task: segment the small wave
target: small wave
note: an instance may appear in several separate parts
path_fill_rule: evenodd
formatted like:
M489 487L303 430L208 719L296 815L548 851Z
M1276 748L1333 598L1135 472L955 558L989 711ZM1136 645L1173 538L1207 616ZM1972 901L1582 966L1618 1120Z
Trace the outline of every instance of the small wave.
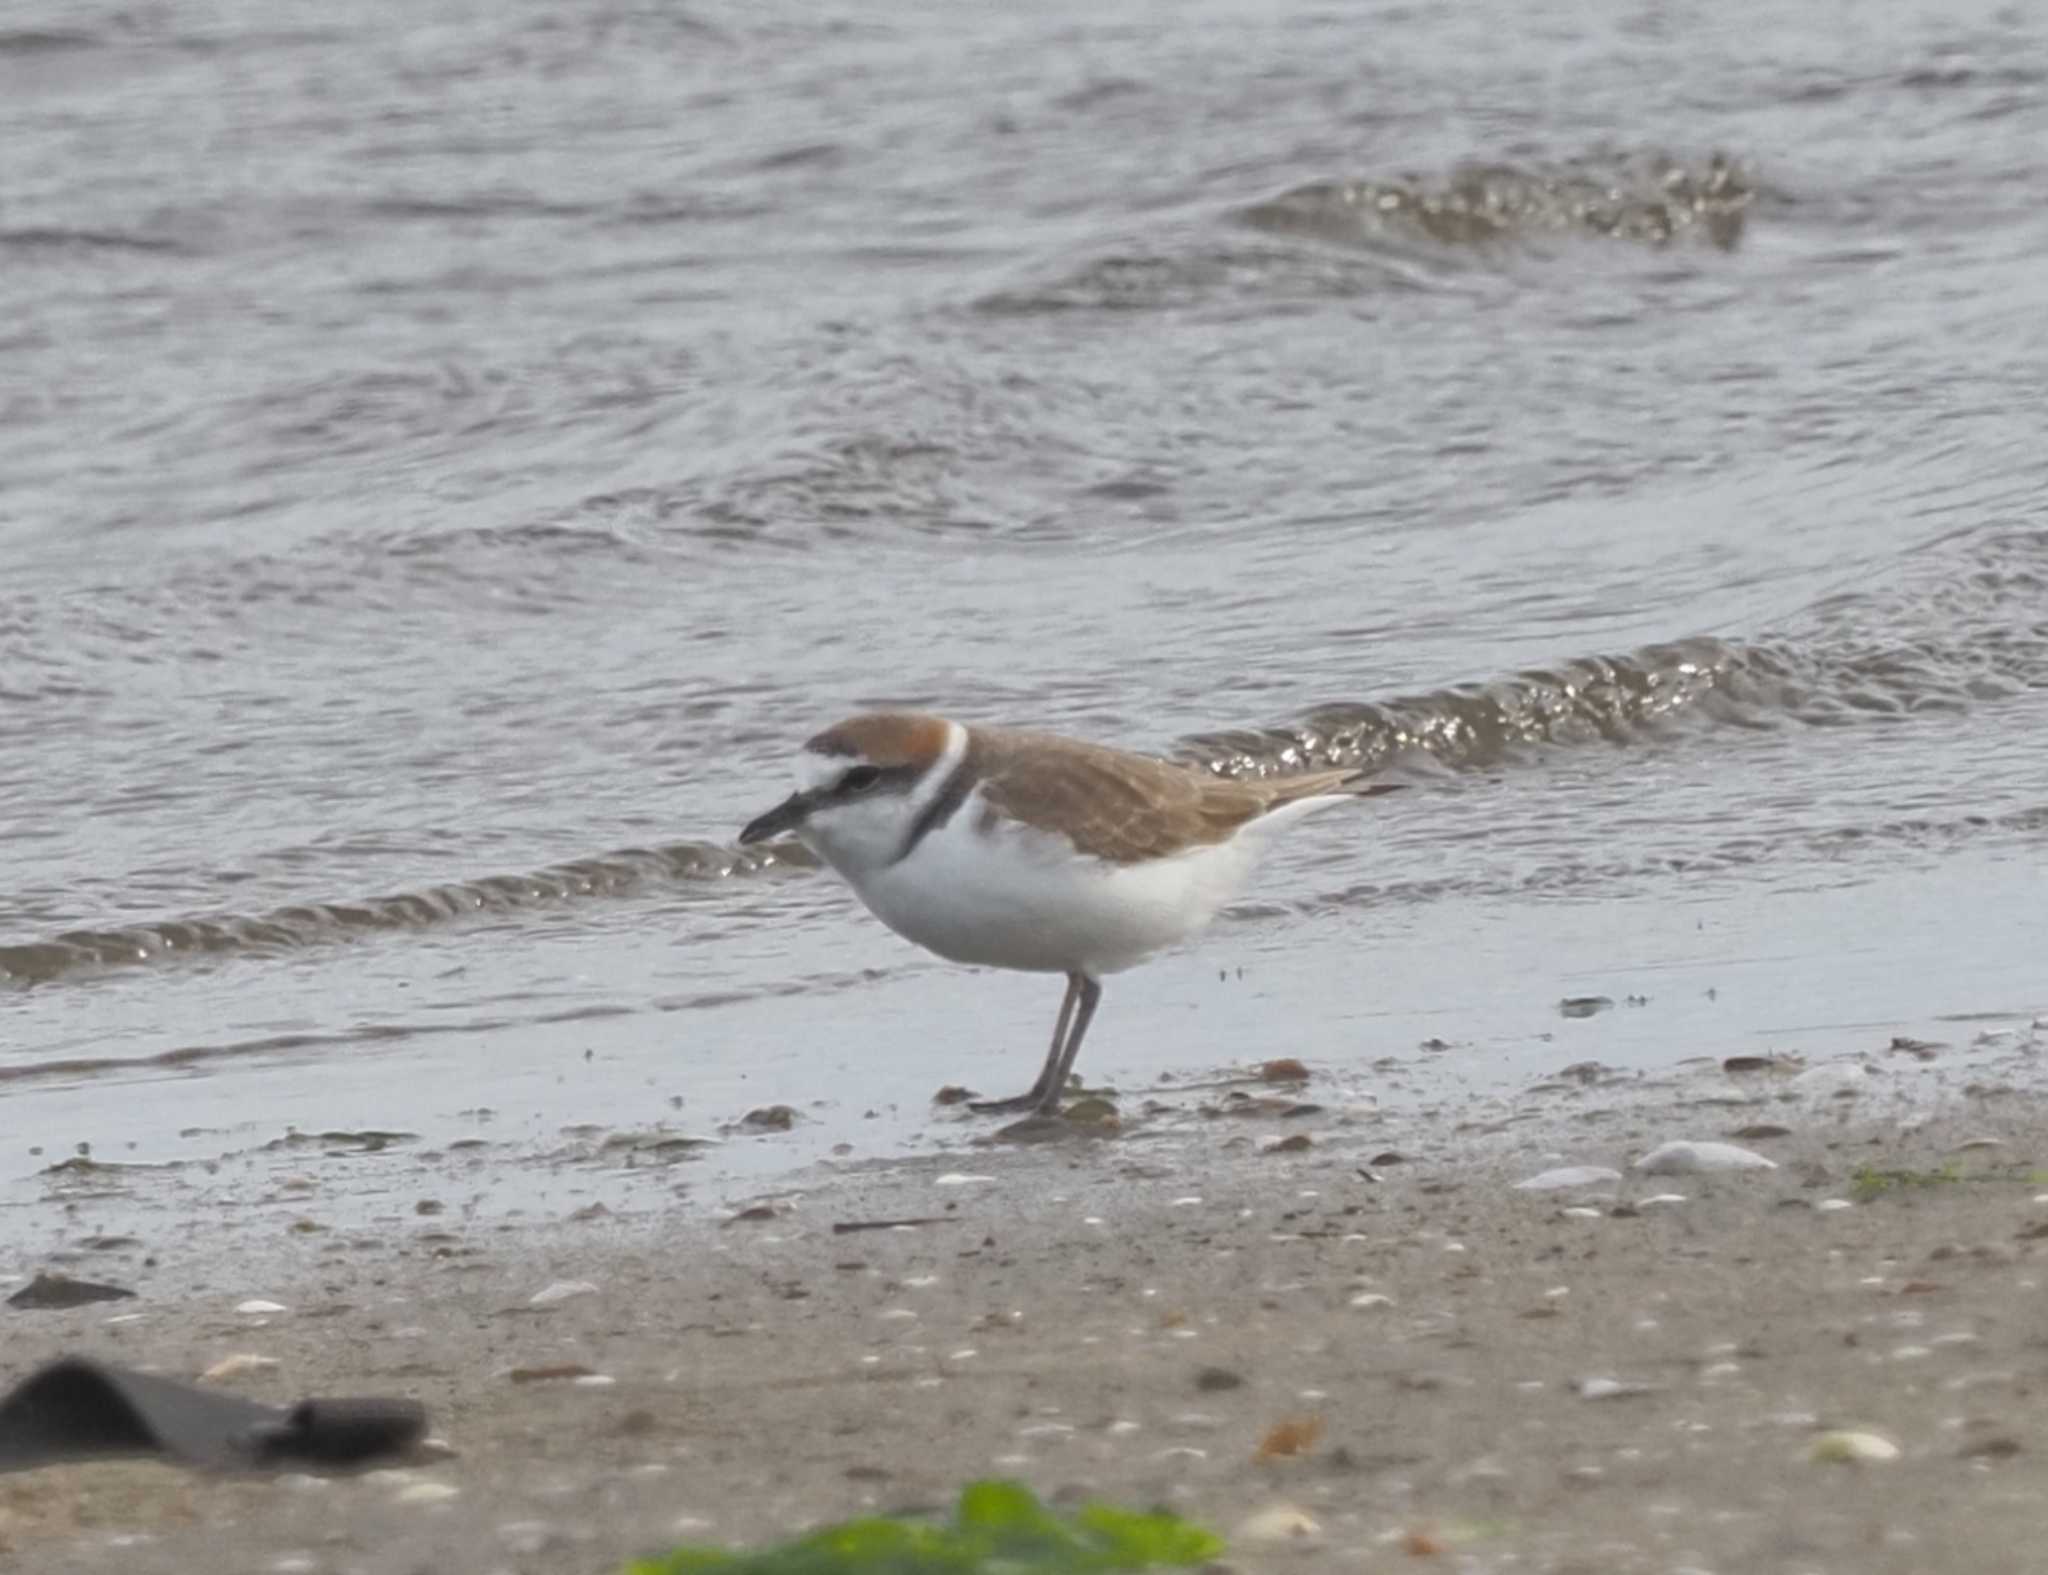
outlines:
M551 201L529 193L513 191L487 191L447 197L401 196L373 199L363 204L362 213L370 219L443 221L507 217L586 219L605 211L593 203Z
M1783 629L1748 642L1703 636L1607 655L1591 655L1477 684L1456 686L1384 701L1330 703L1284 726L1194 734L1181 742L1181 757L1229 774L1261 775L1331 766L1377 768L1404 756L1425 755L1454 770L1491 766L1528 749L1626 740L1682 724L1843 726L1902 722L1929 714L1953 714L2048 686L2048 530L1997 526L1964 533L1891 570L1881 589L1840 592L1810 605Z
M1656 154L1593 158L1542 168L1475 162L1438 177L1412 176L1311 181L1222 216L1241 233L1235 241L1212 230L1164 238L1157 250L1135 247L1083 258L1049 280L1034 279L977 297L973 310L993 317L1188 309L1239 296L1266 301L1438 290L1457 259L1540 237L1590 237L1664 248L1696 240L1726 251L1738 246L1757 201L1768 194L1743 162L1718 153L1694 165ZM1303 238L1331 244L1316 249L1290 244ZM1273 239L1246 239L1244 229Z
M180 241L168 237L123 231L96 230L53 226L0 230L0 249L31 253L89 251L173 254L188 252L192 249Z
M957 481L961 446L941 436L864 431L814 448L788 452L751 473L682 500L700 523L699 532L746 540L773 536L778 522L794 518L814 520L819 534L843 538L876 518L932 535L985 528Z
M81 29L51 28L0 28L0 56L33 57L103 47L105 40L94 34Z
M0 946L0 978L24 985L42 984L83 972L191 956L274 953L333 943L375 933L426 927L485 914L503 913L585 899L624 896L663 883L713 880L808 862L799 849L736 850L699 842L685 842L652 849L628 849L551 866L533 873L496 876L363 900L294 905L256 916L204 916L109 929L69 931L42 941Z
M1585 234L1662 248L1692 237L1727 251L1739 244L1759 189L1745 165L1717 152L1700 166L1658 155L1580 160L1556 167L1529 168L1499 163L1470 163L1437 180L1417 176L1308 183L1240 211L1239 220L1255 229L1361 246L1390 241L1423 241L1438 247L1485 248L1540 234Z
M1739 721L1765 701L1770 664L1762 652L1732 642L1702 637L1611 656L1589 656L1481 684L1460 686L1379 702L1325 704L1294 723L1274 727L1195 734L1181 741L1180 757L1228 775L1262 776L1332 766L1375 769L1407 756L1423 755L1456 770L1494 765L1525 748L1625 739L1687 716Z
M1880 587L1838 592L1809 605L1782 629L1749 641L1702 636L1577 658L1492 679L1382 700L1331 702L1281 725L1189 734L1171 752L1181 760L1229 775L1268 776L1329 766L1376 770L1430 763L1449 772L1482 769L1545 750L1663 737L1677 728L1907 725L1919 717L1963 712L2048 686L2048 529L1999 526L1958 533L1888 566ZM689 840L653 849L628 849L523 874L495 876L361 901L298 905L251 917L206 916L98 931L80 930L0 949L0 978L29 986L93 970L195 955L272 953L564 902L625 896L662 883L718 880L814 863L793 844L756 852ZM1897 834L1940 834L1914 821Z

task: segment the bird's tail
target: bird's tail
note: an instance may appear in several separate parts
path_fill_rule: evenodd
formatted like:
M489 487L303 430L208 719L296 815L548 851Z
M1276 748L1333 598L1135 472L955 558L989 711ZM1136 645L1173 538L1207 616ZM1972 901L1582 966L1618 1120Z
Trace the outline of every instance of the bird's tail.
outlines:
M1373 773L1366 770L1338 769L1270 780L1264 784L1270 795L1268 812L1309 799L1346 797L1365 798L1402 790L1409 784L1371 780Z

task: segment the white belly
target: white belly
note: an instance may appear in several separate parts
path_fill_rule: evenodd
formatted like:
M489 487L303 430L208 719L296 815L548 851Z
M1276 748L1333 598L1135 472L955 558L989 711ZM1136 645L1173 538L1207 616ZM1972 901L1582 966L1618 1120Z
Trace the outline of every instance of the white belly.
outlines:
M907 860L847 878L872 912L900 935L952 961L1033 971L1105 974L1126 968L1200 930L1238 890L1253 860L1248 838L1133 865L1115 865L1077 855L1065 840L1008 824L991 834L976 829L979 805L971 802L947 825L925 838Z

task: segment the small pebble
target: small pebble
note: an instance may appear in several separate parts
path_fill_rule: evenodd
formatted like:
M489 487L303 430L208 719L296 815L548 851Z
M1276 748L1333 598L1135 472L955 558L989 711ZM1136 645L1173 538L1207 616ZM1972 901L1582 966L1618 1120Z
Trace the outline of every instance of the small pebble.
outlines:
M1513 1184L1512 1190L1525 1191L1545 1191L1595 1185L1616 1185L1623 1179L1620 1172L1607 1167L1587 1165L1554 1168Z
M1792 1090L1807 1095L1830 1096L1840 1093L1859 1090L1869 1082L1869 1071L1857 1062L1838 1062L1810 1068L1791 1078L1786 1086Z
M1860 1431L1838 1430L1823 1433L1814 1439L1808 1450L1808 1458L1815 1462L1853 1464L1889 1462L1897 1460L1900 1454L1898 1446L1880 1435Z
M237 1353L223 1358L210 1366L201 1375L201 1382L219 1382L248 1373L271 1370L280 1366L279 1359L252 1353Z
M239 1303L234 1309L237 1314L255 1316L283 1313L288 1310L284 1305L270 1300L252 1298Z
M1591 1377L1579 1381L1577 1391L1581 1398L1590 1400L1624 1399L1655 1393L1655 1386L1638 1381L1628 1381L1607 1377Z
M554 1305L581 1296L597 1294L599 1287L592 1282L579 1280L565 1280L552 1283L532 1296L528 1304L537 1307Z
M1650 1174L1688 1174L1704 1172L1778 1168L1776 1162L1751 1150L1720 1142L1675 1140L1658 1146L1635 1161L1635 1169Z
M418 1481L401 1488L394 1498L394 1502L403 1505L434 1505L451 1501L460 1496L460 1489L453 1484L433 1481Z
M1253 1513L1239 1524L1236 1534L1239 1539L1249 1542L1297 1542L1317 1537L1322 1533L1319 1523L1304 1510L1292 1504L1276 1503Z

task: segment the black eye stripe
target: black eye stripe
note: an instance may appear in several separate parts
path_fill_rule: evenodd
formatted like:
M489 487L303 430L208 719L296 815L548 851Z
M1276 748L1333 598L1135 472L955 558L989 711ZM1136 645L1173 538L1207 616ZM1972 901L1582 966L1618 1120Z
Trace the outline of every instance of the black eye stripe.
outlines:
M840 777L830 790L834 796L864 795L878 791L910 792L925 774L923 768L912 765L885 767L860 765L851 768Z

